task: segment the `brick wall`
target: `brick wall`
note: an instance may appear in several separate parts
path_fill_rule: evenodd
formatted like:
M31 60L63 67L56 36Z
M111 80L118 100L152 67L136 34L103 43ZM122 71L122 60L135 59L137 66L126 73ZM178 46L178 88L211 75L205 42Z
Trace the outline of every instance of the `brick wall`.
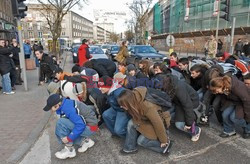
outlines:
M205 36L203 37L199 37L181 38L176 38L175 40L174 51L179 52L186 52L195 53L197 50L197 53L203 53L204 51L204 46L206 42L209 38L209 36ZM153 46L158 50L163 51L168 51L169 49L169 48L166 44L166 39L158 39L151 41L153 42ZM226 38L228 37L224 36L219 36L219 39L221 39L223 43L223 51L229 51L230 45L230 43L227 43ZM250 35L235 35L234 40L234 44L232 45L236 45L235 44L240 37L242 39L242 41L249 40L250 42Z

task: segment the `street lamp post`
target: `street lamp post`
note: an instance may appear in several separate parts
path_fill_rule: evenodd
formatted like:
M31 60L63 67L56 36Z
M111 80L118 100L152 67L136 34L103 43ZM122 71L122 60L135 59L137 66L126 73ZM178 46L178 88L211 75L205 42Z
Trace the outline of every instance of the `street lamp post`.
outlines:
M218 7L217 20L216 34L216 41L218 41L218 32L219 28L220 14L220 0L218 0Z

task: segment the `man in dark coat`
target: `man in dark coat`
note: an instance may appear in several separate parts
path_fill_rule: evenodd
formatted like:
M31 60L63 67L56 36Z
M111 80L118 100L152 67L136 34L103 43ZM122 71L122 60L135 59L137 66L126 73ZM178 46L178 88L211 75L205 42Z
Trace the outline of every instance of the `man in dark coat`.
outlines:
M13 38L10 46L12 49L13 56L12 58L14 62L15 66L15 74L16 76L15 85L22 85L21 73L20 64L19 56L20 48L18 46L17 40L14 38Z
M244 44L243 49L243 51L245 55L245 56L249 57L250 55L250 45L248 41Z
M2 76L2 85L3 89L2 90L4 94L13 94L16 92L13 92L11 87L10 72L13 66L12 65L11 57L13 56L10 48L5 47L5 41L4 39L0 39L0 73Z
M35 52L36 56L38 59L40 63L40 71L39 84L42 85L44 84L45 80L48 82L50 82L52 80L53 76L52 76L56 69L57 69L57 65L54 64L53 60L49 55L44 53L43 50L36 50Z
M243 48L243 43L241 39L238 39L237 43L235 45L235 49L236 55L240 56L242 52Z
M89 61L84 64L85 67L94 69L95 70L96 70L99 75L99 77L105 76L105 75L110 77L114 77L113 76L116 70L116 66L114 62L108 59L93 59Z

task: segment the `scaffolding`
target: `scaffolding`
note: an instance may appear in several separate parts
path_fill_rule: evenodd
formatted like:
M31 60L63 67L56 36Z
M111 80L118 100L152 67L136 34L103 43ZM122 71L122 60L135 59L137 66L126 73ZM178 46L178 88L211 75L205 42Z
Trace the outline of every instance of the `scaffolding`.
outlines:
M216 28L216 17L213 16L214 4L214 0L190 0L190 4L189 21L184 21L185 12L186 4L186 0L170 0L167 6L165 5L160 8L155 7L154 17L157 22L160 18L161 25L160 26L154 22L154 29L160 30L160 34L167 33L183 33L201 31L214 31ZM227 29L231 28L233 17L236 17L236 28L250 27L250 0L230 0L230 19L231 20L227 21L223 19L220 19L219 29ZM160 16L159 15L159 9L161 9ZM220 0L223 1L225 0Z

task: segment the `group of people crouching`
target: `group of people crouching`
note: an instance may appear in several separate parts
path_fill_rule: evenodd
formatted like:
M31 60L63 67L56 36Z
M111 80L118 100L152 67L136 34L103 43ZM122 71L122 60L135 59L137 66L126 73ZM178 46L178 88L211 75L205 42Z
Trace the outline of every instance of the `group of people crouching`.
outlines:
M218 120L223 127L223 132L219 135L224 138L236 135L235 128L236 124L244 129L243 138L250 138L250 78L249 69L246 63L234 57L230 58L230 62L224 62L217 60L204 60L188 58L184 58L178 59L176 54L171 54L171 58L165 60L161 63L153 63L148 60L141 60L138 64L129 63L116 65L113 61L106 59L94 59L87 62L81 67L76 65L72 67L72 73L68 73L59 68L53 73L56 79L48 85L48 90L50 94L44 109L46 111L52 110L62 117L57 120L55 132L59 142L66 146L60 151L56 152L55 156L60 159L72 158L76 156L75 145L79 145L78 152L83 152L92 147L95 143L90 137L98 131L100 126L105 125L110 132L112 136L117 136L125 140L121 153L126 154L136 153L138 145L156 152L164 154L168 154L172 145L169 135L169 128L172 124L178 129L190 135L191 141L195 142L199 140L202 131L200 125L205 125L209 124L209 118L213 112L216 114ZM239 63L244 64L239 67Z

